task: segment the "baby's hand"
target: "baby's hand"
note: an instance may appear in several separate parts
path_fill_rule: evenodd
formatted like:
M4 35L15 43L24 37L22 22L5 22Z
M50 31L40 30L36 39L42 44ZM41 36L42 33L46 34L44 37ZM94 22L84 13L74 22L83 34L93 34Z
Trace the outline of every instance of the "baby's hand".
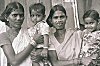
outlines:
M44 48L41 53L41 56L46 57L47 57L48 53L48 49Z

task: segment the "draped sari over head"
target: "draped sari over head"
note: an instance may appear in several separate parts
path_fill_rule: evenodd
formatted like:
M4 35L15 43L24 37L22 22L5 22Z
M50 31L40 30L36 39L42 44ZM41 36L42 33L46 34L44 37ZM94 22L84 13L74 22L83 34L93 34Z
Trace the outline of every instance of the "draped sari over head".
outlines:
M70 59L78 58L78 56L80 52L81 46L81 40L80 31L75 31L71 29L70 29L66 31L65 37L63 42L61 43L58 42L54 35L55 34L50 35L50 43L55 49L59 60L72 60Z

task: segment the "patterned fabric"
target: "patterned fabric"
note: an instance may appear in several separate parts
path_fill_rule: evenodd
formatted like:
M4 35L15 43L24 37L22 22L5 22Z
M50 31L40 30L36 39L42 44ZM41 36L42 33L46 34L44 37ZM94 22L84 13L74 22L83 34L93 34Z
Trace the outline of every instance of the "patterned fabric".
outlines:
M42 21L38 23L34 26L32 27L31 27L28 29L29 35L33 37L36 32L41 35L48 34L49 34L49 26L46 22Z
M49 30L50 32L49 26L46 22L42 21L38 23L33 27L30 27L28 30L29 35L31 38L32 40L34 36L34 34L38 34L42 35L47 34L49 35ZM39 48L43 47L43 43L39 44L38 44L37 48Z
M80 57L85 57L90 56L99 52L100 48L100 31L94 31L96 32L91 32L87 34L84 34L83 39L82 48Z

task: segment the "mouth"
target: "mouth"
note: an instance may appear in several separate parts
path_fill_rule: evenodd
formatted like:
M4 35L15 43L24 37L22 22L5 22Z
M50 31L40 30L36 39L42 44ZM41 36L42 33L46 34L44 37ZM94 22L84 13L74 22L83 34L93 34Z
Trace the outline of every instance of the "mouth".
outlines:
M61 26L65 23L59 23L56 25Z
M14 23L17 25L23 25L21 24L23 23L19 22Z

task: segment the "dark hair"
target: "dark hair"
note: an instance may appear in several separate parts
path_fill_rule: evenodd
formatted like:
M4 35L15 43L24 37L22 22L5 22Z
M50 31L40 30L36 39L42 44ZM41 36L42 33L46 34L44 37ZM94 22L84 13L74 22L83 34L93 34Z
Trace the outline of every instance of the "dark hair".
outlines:
M13 11L17 9L21 9L24 13L24 7L22 6L23 5L18 2L12 2L10 3L6 6L6 7L4 11L1 15L1 16L3 19L1 20L4 20L7 25L8 23L8 21L4 18L7 18L11 13Z
M41 3L37 3L30 5L29 9L30 15L33 9L35 10L33 11L37 11L44 15L45 15L45 6Z
M100 19L99 14L96 10L90 10L86 11L86 12L83 16L83 20L88 17L90 17L97 21L98 22L99 22L98 19Z
M49 15L46 21L47 21L47 22L50 27L54 26L51 24L51 21L52 17L56 10L57 12L57 10L61 11L67 16L65 8L61 5L58 4L58 5L53 6L50 11Z

